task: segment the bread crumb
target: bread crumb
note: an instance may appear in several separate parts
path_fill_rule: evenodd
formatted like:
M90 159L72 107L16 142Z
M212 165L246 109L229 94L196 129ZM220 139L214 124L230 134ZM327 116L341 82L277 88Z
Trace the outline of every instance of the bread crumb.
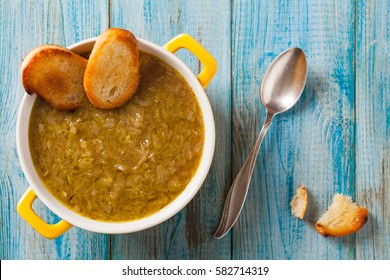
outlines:
M326 237L329 236L335 237L348 235L356 232L362 228L366 222L368 218L368 211L366 208L358 206L353 202L351 197L340 194L335 194L333 198L333 202L328 208L328 209L319 219L315 225L315 229L322 235Z
M308 201L308 197L306 187L303 183L301 187L296 190L296 194L293 198L290 203L291 209L292 214L296 217L300 219L303 219L305 215L307 207Z

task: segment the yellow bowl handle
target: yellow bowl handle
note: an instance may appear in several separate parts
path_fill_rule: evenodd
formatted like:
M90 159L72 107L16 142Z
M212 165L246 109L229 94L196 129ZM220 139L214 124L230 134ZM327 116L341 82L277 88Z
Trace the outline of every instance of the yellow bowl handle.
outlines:
M165 44L163 47L170 52L173 53L182 48L186 49L196 56L201 62L203 64L203 68L201 72L198 76L198 79L203 88L205 89L214 76L217 70L217 62L213 56L200 44L192 37L187 34L180 34Z
M39 217L34 211L32 207L33 203L37 197L37 196L30 186L23 195L19 201L17 206L17 210L21 217L43 236L49 239L53 239L60 236L70 229L73 226L67 222L63 220L55 224L48 224Z

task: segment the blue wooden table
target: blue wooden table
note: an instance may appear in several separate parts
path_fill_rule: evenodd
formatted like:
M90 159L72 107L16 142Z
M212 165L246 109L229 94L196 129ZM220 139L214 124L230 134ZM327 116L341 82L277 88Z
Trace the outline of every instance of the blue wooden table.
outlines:
M246 1L242 0L160 1L143 0L131 1L108 0L58 1L4 1L0 2L0 245L0 259L390 259L390 5L388 0L313 0ZM16 149L15 130L18 108L24 93L20 80L19 67L22 59L30 49L45 43L67 46L83 39L96 36L109 27L119 27L131 30L136 36L162 45L179 33L189 33L215 56L219 64L219 70L207 90L216 121L217 141L214 159L210 172L202 188L186 208L164 223L145 231L123 235L105 235L74 228L56 240L47 240L30 227L16 212L16 204L28 185L20 167ZM265 118L265 111L259 99L259 88L262 77L268 65L282 50L294 46L302 47L307 54L309 70L307 84L301 100L293 109L275 118L273 125L266 136L259 154L246 203L237 224L225 238L215 241L212 236L221 215L225 197L232 181L249 152ZM333 196L336 192L350 195L359 204L368 208L370 215L367 223L359 233L340 238L324 238L314 230L313 225L331 202ZM289 204L296 188L303 183L308 187L310 204L305 218L302 222L291 216ZM200 68L199 62L187 52L180 51L176 54L197 74ZM48 223L59 220L41 203L36 201L34 208Z

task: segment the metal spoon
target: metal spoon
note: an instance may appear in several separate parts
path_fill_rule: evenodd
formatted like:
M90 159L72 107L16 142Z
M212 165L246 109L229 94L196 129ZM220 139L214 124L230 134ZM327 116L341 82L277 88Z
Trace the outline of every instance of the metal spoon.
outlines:
M275 58L267 70L262 81L260 91L260 97L262 102L266 109L266 118L258 137L247 159L239 172L232 185L227 196L223 212L220 223L214 235L216 239L222 238L232 227L236 222L241 211L246 198L251 178L255 163L261 143L272 122L272 118L278 114L286 111L295 105L302 93L306 83L307 73L307 64L304 52L299 48L290 48L285 51Z

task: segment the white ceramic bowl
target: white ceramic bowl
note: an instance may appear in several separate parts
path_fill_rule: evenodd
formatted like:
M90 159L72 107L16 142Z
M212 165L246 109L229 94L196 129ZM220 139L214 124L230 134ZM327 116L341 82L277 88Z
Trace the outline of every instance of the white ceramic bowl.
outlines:
M117 234L135 232L152 227L165 221L185 207L198 191L202 185L208 173L213 157L215 145L215 125L212 110L204 89L215 74L217 66L215 59L200 45L193 38L186 34L180 34L162 47L138 38L139 50L155 55L175 68L185 79L194 91L202 111L205 130L205 142L200 164L195 174L183 192L171 203L159 211L147 217L138 220L126 222L103 222L84 217L66 207L55 198L51 194L43 185L33 165L29 147L28 132L30 115L36 96L24 95L19 111L17 123L17 149L22 169L31 187L19 201L18 210L19 214L38 231L47 238L55 238L63 233L73 225L86 230L101 233ZM192 72L181 60L172 53L181 48L186 48L201 60L204 67L202 72L197 78ZM56 225L49 225L40 219L32 209L31 205L36 196L52 211L64 221ZM80 54L90 53L97 38L91 38L72 45L68 49Z

